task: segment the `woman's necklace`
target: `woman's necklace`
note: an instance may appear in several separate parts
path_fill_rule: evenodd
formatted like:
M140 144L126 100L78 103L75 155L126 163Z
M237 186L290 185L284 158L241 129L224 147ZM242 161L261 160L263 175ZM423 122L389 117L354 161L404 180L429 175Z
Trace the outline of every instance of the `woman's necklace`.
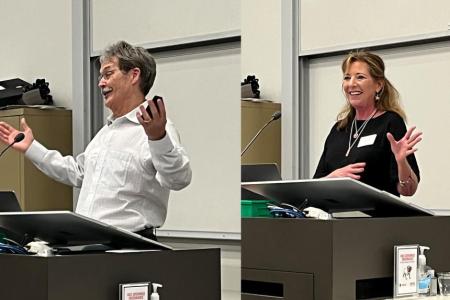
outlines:
M346 153L345 155L347 158L351 150L355 144L357 140L361 135L367 124L375 115L377 113L377 109L375 109L368 119L367 118L359 129L357 128L356 119L356 115L354 118L352 122L350 130L350 134L348 144L348 148ZM353 135L353 126L355 128L355 132ZM352 136L354 139L353 143L352 141Z
M355 118L352 122L352 128L354 125L355 131L354 135L353 133L353 138L356 139L360 133L359 130L360 130L364 127L362 125L359 129L357 126L357 121L355 121Z

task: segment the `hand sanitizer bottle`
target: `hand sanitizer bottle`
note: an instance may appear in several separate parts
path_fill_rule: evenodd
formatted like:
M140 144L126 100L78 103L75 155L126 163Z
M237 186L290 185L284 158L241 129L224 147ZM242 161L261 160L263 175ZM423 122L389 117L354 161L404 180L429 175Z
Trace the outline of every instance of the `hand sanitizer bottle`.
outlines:
M431 270L428 271L428 275L430 279L429 291L429 295L432 296L436 296L437 294L437 279L435 276L435 271L431 269Z
M153 293L151 295L150 300L159 300L160 298L158 293L157 290L158 287L162 287L162 285L157 283L152 283L153 289Z
M426 256L424 255L424 251L430 249L429 247L425 246L419 246L420 252L420 254L418 260L418 283L419 287L418 292L420 294L428 294L429 289L430 279L427 275Z

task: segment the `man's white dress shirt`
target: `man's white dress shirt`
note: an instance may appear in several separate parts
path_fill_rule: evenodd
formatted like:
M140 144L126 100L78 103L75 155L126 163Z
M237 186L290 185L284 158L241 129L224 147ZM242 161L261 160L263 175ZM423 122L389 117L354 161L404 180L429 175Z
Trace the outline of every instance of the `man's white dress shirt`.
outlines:
M178 134L172 122L167 120L165 137L160 140L154 141L149 140L143 128L139 123L136 117L137 108L123 116L111 121L100 130L89 144L84 152L76 157L68 156L63 157L58 151L49 150L35 140L25 154L43 173L60 182L81 188L76 208L76 213L134 232L149 227L159 227L164 223L167 213L168 200L170 190L179 190L187 186L191 180L191 172L189 160L185 151L180 145Z

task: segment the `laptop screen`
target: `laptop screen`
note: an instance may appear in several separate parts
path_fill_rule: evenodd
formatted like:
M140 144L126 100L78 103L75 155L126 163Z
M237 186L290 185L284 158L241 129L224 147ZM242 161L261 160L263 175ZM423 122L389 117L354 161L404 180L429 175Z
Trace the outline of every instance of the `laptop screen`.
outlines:
M253 164L241 165L241 182L269 181L281 180L281 176L277 166L275 163L264 163L262 164Z
M241 182L271 181L281 180L281 176L277 166L275 163L262 163L260 164L249 164L241 165ZM267 200L267 198L263 196L242 188L241 189L241 200Z
M0 212L18 212L22 211L18 200L16 196L14 191L0 191Z

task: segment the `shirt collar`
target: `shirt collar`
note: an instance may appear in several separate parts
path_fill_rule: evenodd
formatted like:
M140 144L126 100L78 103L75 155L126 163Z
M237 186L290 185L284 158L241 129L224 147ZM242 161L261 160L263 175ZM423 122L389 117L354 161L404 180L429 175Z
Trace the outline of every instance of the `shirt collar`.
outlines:
M148 105L148 103L149 102L145 101L141 103L136 107L128 113L120 117L116 118L115 119L111 113L107 118L107 122L108 126L112 124L114 122L120 120L124 120L126 119L134 123L139 124L139 120L138 122L136 115L136 112L138 112L141 105L146 109Z

